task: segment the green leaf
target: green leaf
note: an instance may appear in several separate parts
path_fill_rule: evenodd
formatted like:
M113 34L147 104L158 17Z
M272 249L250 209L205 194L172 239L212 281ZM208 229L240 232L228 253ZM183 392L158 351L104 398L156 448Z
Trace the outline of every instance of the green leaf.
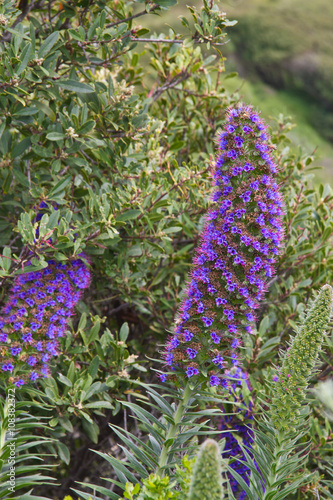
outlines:
M68 448L65 444L60 441L57 441L56 445L58 449L59 457L68 465L70 462L70 452Z
M178 0L155 0L154 4L155 3L160 6L165 8L170 7L176 5Z
M72 176L68 176L58 182L52 189L49 193L49 198L51 198L60 193L69 185L72 179Z
M66 136L62 133L55 132L51 132L46 135L46 139L50 140L51 141L56 141L63 140L65 137Z
M80 30L69 29L68 32L72 38L77 40L80 41L84 41L85 39L85 34L81 32L80 31Z
M172 143L169 149L171 150L169 151L177 151L181 149L185 146L185 141L175 141L177 142Z
M50 118L53 121L55 121L56 117L56 115L51 108L41 101L38 101L34 100L33 103L36 107L37 108Z
M118 215L116 219L117 222L130 220L135 219L141 214L141 212L140 210L132 209L133 210L129 210L123 213Z
M12 155L11 153L12 158L17 158L15 157L19 156L30 147L31 143L31 142L30 138L27 137L15 145L12 151Z
M17 169L13 169L13 172L14 176L19 183L24 186L28 188L30 187L29 180L21 171Z
M163 230L165 234L169 234L181 231L182 229L182 227L180 226L172 226L167 228L166 228Z
M64 384L69 387L72 387L72 383L67 377L60 373L58 373L58 379Z
M64 89L65 90L72 91L78 93L90 93L94 92L94 88L87 84L74 80L73 80L67 79L69 80L59 81L55 82L54 84Z
M230 72L229 74L228 72L224 78L224 80L231 78L237 77L238 75L238 73L236 72Z
M94 402L85 404L85 407L88 408L92 408L96 409L103 408L113 409L114 407L110 402L106 401L98 401Z
M128 323L124 323L121 327L119 334L119 337L121 341L126 342L129 332L129 328Z
M90 130L94 128L95 124L95 122L94 120L90 120L86 122L77 130L77 132L79 135L83 135L90 131Z
M59 32L55 32L51 33L45 40L41 46L38 53L38 57L41 58L48 54L57 41L59 36Z
M30 59L31 51L31 45L29 44L27 44L22 53L21 58L21 63L17 70L15 71L17 75L20 75L25 69Z
M35 114L39 112L38 111L37 107L30 107L26 106L28 107L24 107L14 112L13 115L14 117L19 116L30 116Z
M100 359L98 355L96 355L93 359L88 369L88 372L91 376L93 380L96 377L98 370Z

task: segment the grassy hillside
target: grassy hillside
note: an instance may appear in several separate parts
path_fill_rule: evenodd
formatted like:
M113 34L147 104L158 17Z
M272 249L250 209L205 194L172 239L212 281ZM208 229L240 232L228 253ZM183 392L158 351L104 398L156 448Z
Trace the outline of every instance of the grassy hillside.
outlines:
M333 142L333 60L332 56L333 36L333 2L329 0L263 0L242 0L230 1L223 5L230 17L235 17L238 21L232 32L232 44L226 50L234 49L245 67L247 74L257 73L263 81L272 85L277 88L303 92L319 105L312 110L311 120L315 127L319 130L320 134Z
M311 87L311 79L302 78L302 73L296 73L302 65L288 66L286 62L305 54L311 49L312 60L325 61L329 56L333 42L333 31L331 27L333 19L333 3L329 0L319 0L314 4L308 0L243 0L230 1L221 3L220 8L226 11L229 19L238 19L238 24L228 30L229 43L223 48L223 55L227 56L226 70L238 70L243 78L226 79L224 83L227 89L233 92L238 91L239 97L259 108L266 120L281 113L290 117L298 125L290 134L292 141L302 146L310 153L317 151L317 165L323 165L326 172L318 177L333 182L333 143L326 139L331 136L333 142L333 122L329 123L332 115L327 111L328 105L323 109L323 95L329 95L333 86L333 59L332 63L332 79L320 77L315 87ZM189 2L180 0L177 5L161 15L150 15L145 18L144 25L151 29L151 34L165 33L172 37L169 26L181 32L182 28L179 16L186 15L186 4L199 6L201 2L196 0ZM329 75L330 67L322 66L320 70ZM321 93L315 89L319 86L324 87ZM292 71L288 77L288 67ZM309 62L308 72L312 67Z

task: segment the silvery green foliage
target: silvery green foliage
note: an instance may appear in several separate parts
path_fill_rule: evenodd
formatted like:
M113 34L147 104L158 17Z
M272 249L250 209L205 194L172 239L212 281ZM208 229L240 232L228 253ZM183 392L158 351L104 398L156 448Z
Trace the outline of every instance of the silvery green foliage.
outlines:
M122 460L107 453L95 452L109 463L117 477L117 481L110 478L109 481L118 485L121 489L125 490L127 481L135 484L140 483L151 474L162 477L173 475L173 469L182 466L182 456L184 452L191 458L195 457L198 447L198 436L220 435L220 431L215 429L211 424L211 419L218 416L221 410L216 408L193 411L199 405L212 403L221 404L225 401L222 397L213 393L200 391L200 387L187 385L184 389L176 390L167 386L147 386L140 384L146 389L146 393L150 400L145 403L146 408L130 402L122 403L127 409L131 410L135 420L139 423L145 437L136 435L117 426L110 424L111 429L115 432L120 446L127 460ZM85 488L89 488L106 495L113 500L117 500L118 496L111 491L106 494L106 489L97 485L86 483L81 483ZM90 495L80 490L73 489L82 499L89 500ZM95 500L103 500L102 497L95 496ZM170 399L174 400L172 404L169 403Z
M211 439L207 439L201 446L197 457L191 480L190 489L187 500L201 500L205 499L216 500L222 500L224 497L223 493L221 459L221 452L217 442Z
M51 441L50 440L36 433L36 428L44 431L47 427L45 422L38 419L26 411L27 402L18 402L15 397L15 393L13 389L4 397L0 397L0 498L6 500L9 498L16 500L23 498L23 494L29 485L30 490L33 486L44 485L45 486L53 483L54 478L48 475L53 467L44 463L46 457L45 454L40 452L41 446ZM24 495L24 500L51 500L43 496L32 495L31 491ZM11 471L14 466L15 485L10 481L11 477ZM12 425L13 415L16 423ZM28 405L33 406L31 402Z

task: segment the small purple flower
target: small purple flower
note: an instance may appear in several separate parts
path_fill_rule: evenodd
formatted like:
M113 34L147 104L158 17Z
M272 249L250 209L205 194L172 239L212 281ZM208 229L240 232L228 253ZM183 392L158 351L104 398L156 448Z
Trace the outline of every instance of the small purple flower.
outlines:
M216 386L220 385L220 378L218 376L212 375L210 378L210 385L212 386Z
M13 328L15 331L19 331L18 330L22 329L23 326L23 322L17 322L13 324Z
M43 345L41 341L38 341L36 345L36 349L39 351L43 351Z
M241 148L243 144L244 140L242 137L238 136L237 135L234 139L235 143L237 148Z
M232 159L236 159L238 155L237 151L233 149L233 150L228 151L227 156L228 158Z
M220 336L215 332L211 332L211 338L215 344L219 344L221 340Z
M15 366L11 363L6 363L2 365L2 370L5 371L11 371L9 372L13 371L14 367Z
M227 304L227 300L220 297L217 297L215 300L217 306L223 305Z
M194 349L190 348L187 348L186 351L189 359L191 359L191 360L195 358L198 353L198 351Z
M187 330L186 331L185 329L184 334L185 341L189 342L193 338L194 334L191 332Z
M197 309L197 311L199 314L203 312L204 312L205 307L204 306L202 302L199 302Z
M237 325L233 324L229 324L228 327L228 329L230 333L235 333L233 334L237 333Z
M252 132L253 129L252 128L248 126L244 126L243 128L243 132L246 134L250 134L248 133Z
M29 305L27 306L33 307L35 302L34 301L32 298L29 297L25 299L25 302Z
M205 317L205 316L201 318L204 323L205 326L207 327L211 326L214 320L212 318L208 317Z
M166 362L167 365L171 366L173 362L174 357L173 353L169 352L169 354L168 352L165 358Z
M31 330L36 331L41 327L41 324L40 323L32 322L30 325Z
M30 365L28 366L34 366L37 362L37 361L36 357L32 356L30 356L28 360L27 359L27 363Z
M217 365L223 365L224 358L220 355L216 356L216 357L212 359L212 362Z
M198 375L199 374L199 370L197 368L189 367L188 366L186 373L187 377L189 378L195 375Z
M173 349L177 348L179 346L180 342L177 337L173 337L170 342L169 347L170 350Z
M11 353L14 357L15 356L21 352L22 350L22 348L20 347L12 347L11 349Z

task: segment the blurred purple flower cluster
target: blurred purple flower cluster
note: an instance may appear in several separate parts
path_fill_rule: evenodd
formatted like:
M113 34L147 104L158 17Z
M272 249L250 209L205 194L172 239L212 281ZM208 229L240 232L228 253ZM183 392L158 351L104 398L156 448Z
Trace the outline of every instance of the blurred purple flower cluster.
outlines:
M214 206L208 213L192 267L191 280L188 284L179 310L174 333L167 343L164 355L166 364L174 374L178 373L188 378L201 374L212 386L224 385L223 372L234 363L244 332L252 333L251 325L256 319L255 312L266 291L267 282L274 275L274 266L283 238L282 220L283 204L278 185L274 178L278 170L272 156L266 126L252 107L239 105L228 110L225 127L219 137L219 151L213 170L213 177L217 188L213 195ZM159 376L164 382L169 376L163 373Z
M241 476L249 486L250 468L239 460L246 462L246 458L240 446L240 442L247 448L247 452L251 455L251 446L254 440L252 428L253 420L253 402L249 400L248 405L233 407L230 414L226 414L221 421L220 430L225 432L220 436L226 440L225 446L222 455L223 459L228 459L230 467ZM242 380L251 392L251 387L249 382L247 373L243 371L237 366L232 375L229 371L226 375L230 377L230 383L229 394L232 395L235 402L243 402L243 393L235 390L242 387ZM228 471L228 478L233 494L240 500L246 499L246 494L240 487L236 479ZM227 413L225 408L221 409Z
M59 353L59 338L65 334L68 321L73 314L74 308L81 296L82 290L88 287L90 283L90 272L83 259L76 259L62 263L49 259L47 267L40 271L28 272L16 277L8 300L3 309L0 318L0 376L8 375L11 382L18 387L29 381L34 381L43 376L48 376L50 360Z

